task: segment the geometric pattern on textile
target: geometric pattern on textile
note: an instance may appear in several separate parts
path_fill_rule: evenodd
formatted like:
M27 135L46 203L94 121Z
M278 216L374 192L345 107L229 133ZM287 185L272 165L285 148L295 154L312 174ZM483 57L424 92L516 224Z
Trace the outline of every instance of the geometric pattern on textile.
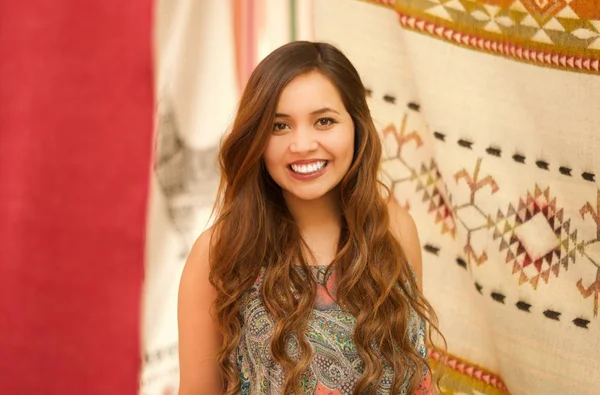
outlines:
M381 130L384 143L384 153L382 171L397 199L399 194L406 195L409 189L415 192L427 208L430 218L439 228L441 234L456 240L457 227L464 228L466 242L462 249L466 261L456 259L465 269L468 264L481 265L487 262L489 254L477 247L473 236L479 233L487 233L512 270L519 285L529 285L535 290L542 284L547 284L575 264L593 265L596 270L596 279L580 279L573 282L583 299L594 298L593 316L598 317L598 301L600 294L600 266L591 250L600 248L600 189L597 189L597 198L594 204L587 202L579 209L580 216L594 224L596 231L595 237L590 240L584 239L552 192L550 187L543 188L535 183L527 191L493 213L487 212L478 201L478 194L485 192L495 194L501 190L502 185L491 175L484 172L482 165L488 158L477 157L471 168L465 167L452 174L456 187L468 192L464 201L458 201L456 197L449 193L434 159L421 157L420 162L414 160L414 151L423 147L425 138L422 131L407 128L409 112L403 115L399 126L389 124ZM429 360L433 373L442 372L440 386L445 393L477 395L486 394L510 394L501 377L461 358L430 348ZM480 294L489 294L494 301L502 304L513 305L520 310L530 312L534 302L511 298L494 289L485 290L485 286L476 282L475 286ZM578 316L566 317L565 322L572 322L576 327L589 330L592 321ZM562 313L545 307L541 313L547 319L557 320ZM447 137L434 132L436 138L448 144ZM457 141L457 146L466 149L472 148L463 141ZM589 182L593 177L585 175L579 182ZM402 202L405 207L410 208L410 199ZM523 159L518 157L512 159L519 162ZM442 358L447 362L442 369Z
M486 187L490 189L492 193L496 193L499 189L494 179L490 176L481 177L480 171L482 160L479 158L472 174L464 169L458 172L453 176L456 182L462 181L468 186L470 195L469 201L453 207L453 212L467 232L467 239L464 248L464 252L469 262L479 265L487 261L487 253L484 251L478 255L473 247L472 237L475 232L479 232L487 230L489 225L488 215L476 204L476 194Z
M479 171L482 160L478 159L472 177L466 170L462 170L455 175L456 180L465 179L471 191L471 200L468 204L452 207L455 215L467 230L467 243L464 248L464 252L469 262L480 265L488 259L485 251L479 256L475 254L471 239L472 232L481 230L484 226L479 224L487 216L487 229L493 230L493 239L499 241L499 251L506 253L506 263L512 265L512 273L517 275L519 285L529 283L536 290L541 281L546 285L553 276L558 277L561 269L566 270L580 259L586 264L595 266L595 277L587 288L584 284L584 279L580 278L575 285L584 300L593 296L593 316L598 317L600 293L600 265L591 250L600 248L600 188L597 192L598 196L595 207L587 201L579 211L582 218L591 217L596 227L596 237L590 240L579 240L577 229L571 225L571 220L564 217L564 210L557 205L556 198L551 197L550 188L542 189L536 184L525 196L518 199L518 203L509 205L505 210L498 210L495 220L475 204L475 192L487 184L494 194L499 188L495 181L489 176L479 180ZM464 207L471 207L468 220L478 225L469 227L461 218L458 211Z
M600 293L600 261L594 258L590 251L592 246L599 247L600 239L600 188L597 192L596 206L594 206L588 202L580 209L580 215L584 218L588 217L592 219L596 227L596 234L595 238L585 241L577 246L578 255L586 263L594 266L596 272L595 279L588 287L584 287L582 278L578 280L577 285L578 290L584 298L593 297L594 303L594 317L598 317Z
M571 226L571 220L564 218L564 210L557 207L556 198L551 198L550 187L543 190L536 184L532 192L528 192L526 197L520 198L517 205L510 204L504 212L499 210L494 221L490 220L489 227L493 229L493 238L500 241L500 251L506 251L506 262L513 265L512 273L517 274L519 285L528 283L536 290L541 280L546 285L553 276L558 278L561 268L567 270L580 259L582 264L594 265L595 271L595 278L586 289L583 284L585 279L580 278L575 285L584 299L594 297L593 317L598 317L600 290L600 264L590 252L592 248L598 248L600 241L600 189L595 207L587 201L580 210L581 217L592 217L597 230L595 239L589 240L578 240L578 230Z
M390 188L393 192L398 187L405 183L413 181L418 177L417 171L414 167L410 165L408 161L403 158L402 153L409 143L413 142L418 149L424 144L416 130L409 133L406 130L407 120L407 114L405 114L402 119L399 131L394 124L390 124L382 130L383 139L392 135L396 146L390 146L386 152L390 157L383 157L382 164L383 173L391 183ZM406 209L410 209L410 205L408 202L403 205Z
M399 22L404 27L464 47L498 55L541 66L594 74L600 74L600 8L595 0L416 0L408 1L370 0L370 2L395 9L399 16Z
M577 248L584 248L584 243L577 244L577 230L570 227L570 220L564 220L564 210L557 208L556 199L550 197L550 189L542 190L536 185L533 193L528 192L526 198L520 198L517 206L509 205L507 212L498 211L495 223L490 224L494 229L494 239L500 239L500 251L506 251L506 262L513 265L513 274L519 274L519 284L529 283L536 289L540 280L547 284L549 280L551 272L558 277L561 265L566 271L570 263L575 263Z
M565 217L564 210L552 195L550 188L542 189L537 183L523 196L494 213L486 212L477 201L477 194L487 189L494 195L501 188L493 177L481 172L483 158L478 158L472 170L462 169L454 174L454 180L459 187L468 189L468 200L456 203L454 196L448 194L434 159L416 165L404 158L409 149L418 149L423 146L423 139L417 130L407 131L407 114L404 114L399 129L390 124L381 131L387 156L383 160L383 174L390 184L393 192L400 184L405 191L410 183L427 206L433 220L440 228L441 233L455 238L457 225L466 230L466 242L462 249L468 264L482 265L489 259L485 249L475 245L474 235L479 232L491 232L492 239L498 243L499 252L504 254L505 262L510 265L519 285L528 284L535 290L541 284L548 284L551 279L559 276L561 270L568 270L574 263L594 266L595 279L579 278L574 285L584 299L593 298L593 316L598 317L600 293L600 263L595 257L600 246L600 188L595 205L587 202L579 209L582 219L591 219L597 230L593 239L583 240L569 218ZM459 146L470 149L463 141ZM403 205L410 209L410 204L407 200Z
M424 162L419 172L419 176L417 180L417 193L421 192L423 196L423 202L428 205L428 213L433 214L435 218L435 223L441 225L441 234L449 234L453 240L456 236L456 225L451 206L447 197L446 189L437 165L433 158L427 166Z
M440 225L441 234L449 234L454 240L456 233L456 226L451 208L447 199L446 189L436 163L433 159L427 164L423 163L418 169L403 157L403 153L408 147L409 143L413 143L417 149L422 146L423 142L418 132L414 130L407 132L407 122L408 114L404 114L399 129L392 123L385 127L381 133L386 142L384 151L387 155L382 159L382 169L383 177L387 178L388 185L393 193L393 198L397 196L394 192L398 187L402 187L404 183L416 182L416 191L422 195L422 202L428 206L428 213L434 216L435 223ZM408 200L406 203L398 202L407 209L411 209ZM386 138L392 136L391 140Z
M429 363L432 369L434 378L438 377L437 373L441 374L440 383L440 387L444 393L449 394L482 395L480 394L493 395L502 395L509 394L507 387L500 377L474 364L450 354L442 352L429 347Z

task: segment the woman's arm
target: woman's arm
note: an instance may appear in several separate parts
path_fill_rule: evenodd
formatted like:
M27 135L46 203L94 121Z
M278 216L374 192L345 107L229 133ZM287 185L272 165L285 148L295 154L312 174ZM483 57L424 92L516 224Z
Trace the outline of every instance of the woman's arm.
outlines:
M192 248L184 268L179 288L178 310L180 380L179 395L220 395L224 392L222 380L216 354L221 345L221 338L216 323L209 313L216 296L216 291L209 281L210 266L209 261L209 250L211 231L209 230L201 235Z
M414 221L407 210L398 205L394 199L390 199L388 206L390 215L391 229L401 246L408 261L414 270L419 288L422 292L422 264L421 247L416 226Z
M391 226L392 231L395 235L401 246L408 261L412 266L416 276L419 289L423 292L422 275L422 264L421 247L415 222L407 211L396 203L394 199L390 199L389 207ZM424 321L420 320L413 329L415 331L413 341L418 352L425 360L427 357L427 349L425 341L426 336L425 325ZM434 390L432 384L432 378L431 373L428 369L426 374L422 379L414 395L434 395Z

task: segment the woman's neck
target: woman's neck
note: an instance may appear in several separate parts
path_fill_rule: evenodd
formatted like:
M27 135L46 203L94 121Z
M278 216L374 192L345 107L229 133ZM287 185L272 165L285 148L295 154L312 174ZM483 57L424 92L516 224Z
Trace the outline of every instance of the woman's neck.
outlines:
M297 224L302 236L315 260L310 264L317 265L328 265L336 255L342 220L342 215L339 200L336 193L333 191L319 199L307 201L299 199L294 196L284 195L285 200L288 207Z
M333 226L339 231L342 216L338 198L334 191L318 199L312 200L303 200L289 194L284 193L284 197L287 206L302 233L311 233L319 229L328 228L330 231Z

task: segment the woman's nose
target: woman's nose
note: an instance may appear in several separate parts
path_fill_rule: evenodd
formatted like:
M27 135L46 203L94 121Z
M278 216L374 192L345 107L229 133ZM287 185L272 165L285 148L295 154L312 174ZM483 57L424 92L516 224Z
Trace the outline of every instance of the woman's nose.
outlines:
M314 151L318 148L318 143L315 136L313 132L305 129L303 130L298 130L293 133L293 137L292 141L290 145L290 151L294 153L302 153Z

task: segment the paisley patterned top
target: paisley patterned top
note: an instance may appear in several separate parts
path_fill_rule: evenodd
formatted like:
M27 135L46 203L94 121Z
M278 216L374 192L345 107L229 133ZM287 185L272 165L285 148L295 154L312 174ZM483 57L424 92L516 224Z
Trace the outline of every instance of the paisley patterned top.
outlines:
M350 395L361 374L362 362L352 341L355 320L353 316L339 307L332 296L336 294L335 276L329 275L325 278L326 266L318 266L312 268L317 284L316 303L305 335L312 348L312 362L301 383L303 394L330 395ZM260 292L262 273L259 279L244 297L242 313L243 317L243 326L242 335L237 351L237 362L240 375L243 395L281 394L284 376L283 368L273 360L270 351L271 334L273 322L261 300ZM413 311L409 328L409 335L415 347L424 358L427 353L425 342L425 324ZM386 366L378 394L389 394L393 376L391 368ZM430 394L431 382L429 371L425 373L417 394ZM287 349L291 356L298 352L298 344L291 340ZM400 394L406 394L405 388Z

